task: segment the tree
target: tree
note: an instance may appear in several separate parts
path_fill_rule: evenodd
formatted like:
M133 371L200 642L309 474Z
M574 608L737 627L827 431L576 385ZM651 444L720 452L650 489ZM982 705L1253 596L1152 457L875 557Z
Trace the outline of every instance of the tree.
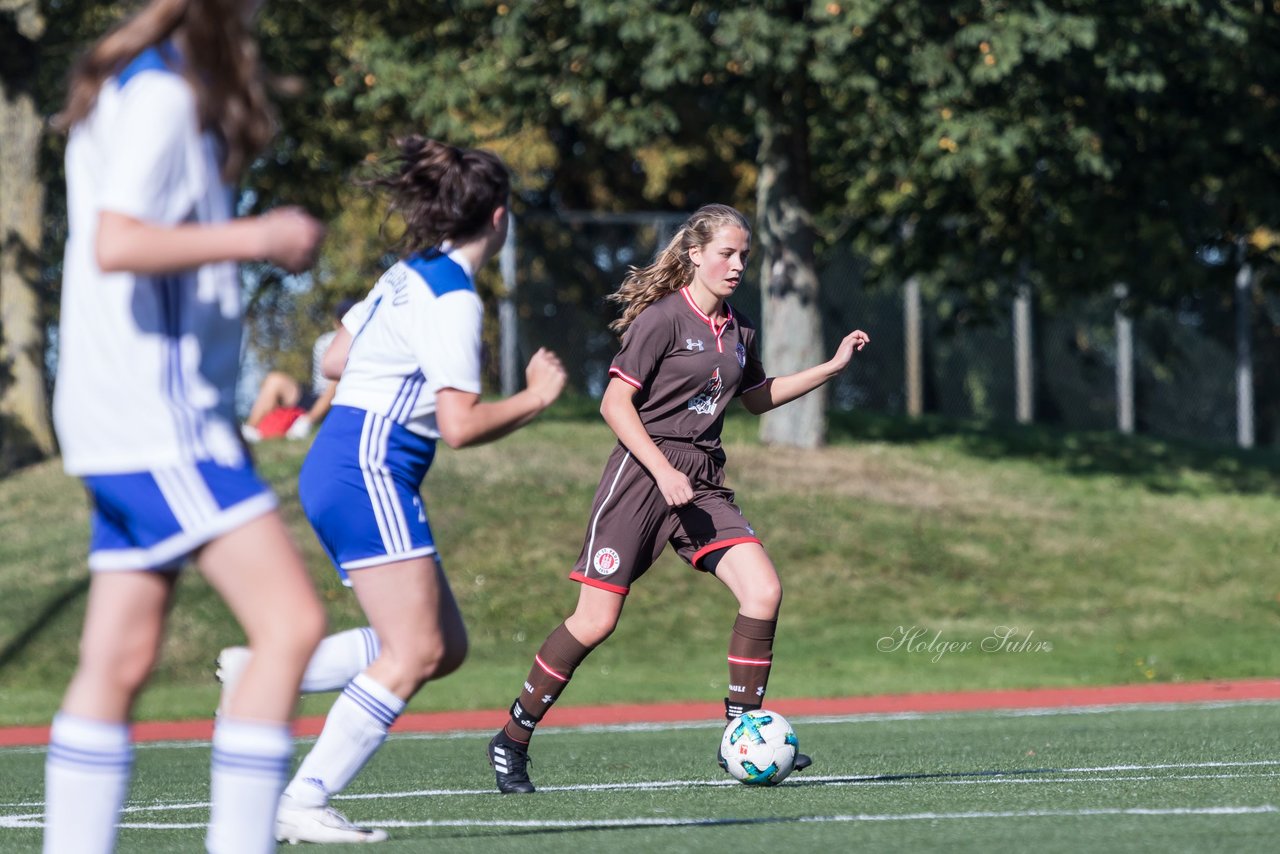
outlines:
M0 150L5 161L0 172L0 372L0 470L51 454L55 447L48 409L44 369L45 343L41 295L42 272L41 253L44 189L39 169L43 122L33 89L39 42L45 28L36 0L0 0L0 70Z
M511 152L524 179L544 177L555 201L587 201L593 208L664 200L689 208L708 201L725 201L756 210L767 297L763 318L766 368L783 374L822 360L813 224L809 198L804 56L808 48L806 3L770 1L747 10L722 11L718 4L589 0L559 4L468 2L455 3L449 19L425 21L368 39L353 57L355 87L344 94L362 109L375 112L395 103L427 129L455 140L480 138L503 153ZM768 440L813 447L823 440L822 397L817 395L771 415L764 432ZM759 188L754 198L734 174L743 160L753 164ZM519 156L534 149L552 153L539 172L522 169ZM707 181L709 171L722 181Z

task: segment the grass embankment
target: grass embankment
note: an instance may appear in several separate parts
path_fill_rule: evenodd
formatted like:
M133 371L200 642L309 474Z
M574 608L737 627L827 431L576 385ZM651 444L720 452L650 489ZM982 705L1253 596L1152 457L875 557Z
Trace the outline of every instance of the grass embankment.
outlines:
M1244 453L1136 438L859 417L836 418L829 448L815 454L759 446L753 418L734 415L726 430L730 484L780 569L786 590L771 696L810 696L1275 676L1280 669L1280 454ZM423 691L412 709L505 707L518 688L537 645L574 605L578 587L564 578L578 552L594 487L612 438L606 427L581 404L571 406L496 445L458 452L442 448L425 490L429 516L472 636L471 658L459 673ZM50 462L0 480L0 725L48 721L74 665L84 599L87 508L78 483ZM668 554L635 588L617 634L586 661L563 701L568 703L720 698L726 679L723 654L735 606L725 589ZM219 647L242 640L234 621L198 575L191 572L180 586L162 663L138 711L141 718L207 717L216 702L210 664ZM338 584L296 504L296 473L304 448L279 441L258 446L259 469L276 488L337 629L363 624L353 596ZM320 713L330 697L309 699L303 712Z

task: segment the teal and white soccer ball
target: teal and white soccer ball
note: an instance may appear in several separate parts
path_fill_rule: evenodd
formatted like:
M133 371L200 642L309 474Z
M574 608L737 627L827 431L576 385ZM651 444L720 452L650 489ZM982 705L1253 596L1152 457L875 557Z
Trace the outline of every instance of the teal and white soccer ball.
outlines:
M724 731L720 748L720 754L730 775L747 785L771 786L781 782L793 771L798 750L798 740L790 724L780 714L762 709L748 712L730 722Z

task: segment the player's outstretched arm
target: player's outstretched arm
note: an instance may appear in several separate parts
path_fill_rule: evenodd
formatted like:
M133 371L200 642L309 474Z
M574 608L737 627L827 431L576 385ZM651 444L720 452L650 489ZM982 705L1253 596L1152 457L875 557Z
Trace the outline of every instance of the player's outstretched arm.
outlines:
M861 330L855 330L844 337L831 360L793 374L767 379L764 384L742 395L743 404L752 414L761 414L781 406L810 392L837 376L851 361L854 353L863 349L869 342L869 336Z
M524 426L557 399L565 384L567 376L562 364L554 353L541 347L531 359L526 369L526 389L502 400L482 403L479 395L450 388L442 389L437 393L436 404L437 425L444 441L452 448L460 448L494 441Z
M128 272L145 275L182 271L217 262L266 260L294 273L305 271L315 263L325 231L324 225L299 208L290 207L276 209L259 216L241 218L214 224L186 223L166 225L143 221L123 214L107 211L100 213L95 245L95 259L103 272Z

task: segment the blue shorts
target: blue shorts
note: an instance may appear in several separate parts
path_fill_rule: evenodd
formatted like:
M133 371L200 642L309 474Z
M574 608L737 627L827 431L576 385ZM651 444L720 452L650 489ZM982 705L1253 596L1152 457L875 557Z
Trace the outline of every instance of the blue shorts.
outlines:
M200 546L276 508L275 496L257 477L248 461L239 466L227 467L211 462L176 465L140 472L87 476L82 479L93 502L89 567L93 571L144 570L165 570L177 567Z
M325 418L303 464L299 478L299 495L303 510L344 583L349 584L348 571L435 553L435 544L418 490L434 458L435 441L412 433L399 424L373 412L347 406L334 406Z

